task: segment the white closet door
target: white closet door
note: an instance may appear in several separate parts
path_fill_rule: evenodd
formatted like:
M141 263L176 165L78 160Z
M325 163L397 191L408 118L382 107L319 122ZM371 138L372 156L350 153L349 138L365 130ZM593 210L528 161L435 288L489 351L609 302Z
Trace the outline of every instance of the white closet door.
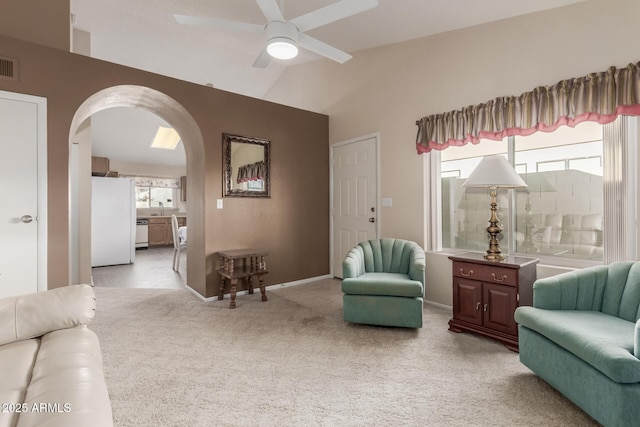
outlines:
M0 91L0 292L0 298L4 297L31 293L46 289L46 244L39 248L39 232L45 235L40 237L46 241L46 222L45 214L39 216L39 208L46 211L46 198L42 202L45 206L39 206L41 191L46 192L46 144L44 159L40 158L43 154L39 145L39 138L44 138L46 143L46 110L46 99ZM41 122L41 113L45 115L45 127ZM38 187L44 182L44 190Z

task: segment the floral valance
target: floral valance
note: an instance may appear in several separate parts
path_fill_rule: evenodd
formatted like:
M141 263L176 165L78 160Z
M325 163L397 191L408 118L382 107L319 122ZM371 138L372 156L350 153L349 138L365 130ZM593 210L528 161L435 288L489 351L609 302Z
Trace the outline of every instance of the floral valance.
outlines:
M441 150L451 146L461 146L470 143L476 144L482 139L500 140L506 136L517 135L529 135L537 131L551 132L563 125L574 126L584 121L595 121L602 124L611 123L619 114L640 115L640 62L620 69L611 66L606 72L591 73L586 76L561 81L554 85L540 87L519 96L507 96L497 98L483 104L467 107L463 109L425 117L415 122L418 127L416 147L419 154L435 149Z
M260 161L254 163L241 166L238 168L237 183L241 183L251 181L261 180L265 179L266 173L266 165L264 161Z
M151 187L174 188L180 188L180 183L179 178L173 178L151 177L136 176L126 175L120 175L123 177L129 178L134 180L135 186Z

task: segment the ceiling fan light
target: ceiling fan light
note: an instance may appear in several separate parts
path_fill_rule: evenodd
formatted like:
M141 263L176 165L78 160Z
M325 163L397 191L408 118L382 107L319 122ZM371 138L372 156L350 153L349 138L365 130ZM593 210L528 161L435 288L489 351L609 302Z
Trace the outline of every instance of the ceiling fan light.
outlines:
M298 49L292 40L284 37L275 37L270 39L267 46L267 51L269 55L277 59L286 60L296 57L298 53Z

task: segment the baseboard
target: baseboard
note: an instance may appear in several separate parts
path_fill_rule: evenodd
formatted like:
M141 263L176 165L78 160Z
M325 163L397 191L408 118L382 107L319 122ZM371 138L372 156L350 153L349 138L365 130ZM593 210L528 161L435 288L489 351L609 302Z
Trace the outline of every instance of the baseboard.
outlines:
M329 274L320 276L289 282L278 284L271 285L267 286L267 290L279 289L287 287L296 286L311 283L320 280L329 279L334 277ZM205 302L214 301L218 299L218 296L206 297L203 296L188 285L185 287L200 299ZM249 290L241 290L243 291L238 291L236 295L247 295ZM229 296L229 293L224 293L225 297Z
M452 311L452 306L450 306L443 304L435 302L425 300L424 303L432 306L450 311Z
M281 288L301 285L310 283L321 280L330 279L334 277L330 274L326 274L328 275L318 276L314 277L290 282L268 286L268 288L280 289Z
M201 300L204 302L206 302L213 301L217 299L217 295L212 297L205 297L203 296L198 292L192 288L187 284L186 287L186 289L190 291Z

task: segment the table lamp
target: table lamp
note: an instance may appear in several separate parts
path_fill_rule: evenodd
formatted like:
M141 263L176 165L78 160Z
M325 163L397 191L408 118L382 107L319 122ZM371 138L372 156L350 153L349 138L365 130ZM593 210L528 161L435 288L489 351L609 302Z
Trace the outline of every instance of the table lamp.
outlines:
M483 158L464 183L462 187L486 187L489 189L491 200L490 208L491 214L489 221L489 225L486 229L490 237L489 242L489 247L485 253L484 258L490 261L500 261L505 258L501 251L497 237L502 230L497 214L497 194L498 188L525 188L527 185L508 162L504 156L500 155L491 155Z

